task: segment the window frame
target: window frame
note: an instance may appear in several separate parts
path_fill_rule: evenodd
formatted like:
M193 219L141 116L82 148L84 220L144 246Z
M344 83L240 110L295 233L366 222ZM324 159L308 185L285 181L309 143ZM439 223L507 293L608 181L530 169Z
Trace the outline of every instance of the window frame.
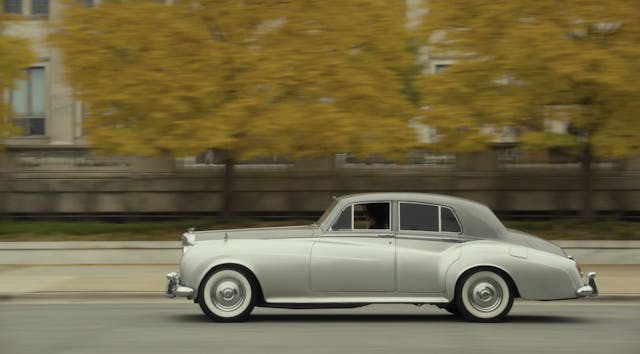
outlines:
M399 201L397 204L398 225L397 226L399 233L404 233L420 235L429 234L434 235L455 236L459 236L463 234L463 227L458 216L453 208L449 206L426 202L410 201ZM418 230L406 230L402 229L402 218L401 205L404 204L414 204L430 206L437 207L438 227L438 231ZM442 228L442 208L446 208L450 210L456 221L458 225L460 230L459 232L443 231Z

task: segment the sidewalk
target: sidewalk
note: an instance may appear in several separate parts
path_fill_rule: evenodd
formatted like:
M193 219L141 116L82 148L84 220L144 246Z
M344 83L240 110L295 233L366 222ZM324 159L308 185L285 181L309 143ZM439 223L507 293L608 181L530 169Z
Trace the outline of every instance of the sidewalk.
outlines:
M31 296L56 297L84 294L93 296L118 293L127 294L147 295L151 298L162 296L164 290L166 273L177 270L177 265L58 265L54 266L0 266L0 294L5 298L20 298L24 293ZM618 296L625 297L629 296L640 297L640 265L582 265L583 271L596 271L600 292L603 297Z

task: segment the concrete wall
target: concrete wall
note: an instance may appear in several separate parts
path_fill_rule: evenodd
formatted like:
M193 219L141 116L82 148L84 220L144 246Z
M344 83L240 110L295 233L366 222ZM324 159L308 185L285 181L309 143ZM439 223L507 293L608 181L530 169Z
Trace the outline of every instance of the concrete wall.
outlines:
M516 166L496 165L487 169L470 167L460 156L457 164L437 166L418 165L404 166L377 166L344 164L329 168L324 164L316 170L307 164L271 166L238 166L235 172L233 203L236 211L242 214L265 214L319 213L330 203L331 196L351 193L381 191L407 191L441 193L461 196L485 203L496 210L510 213L529 212L578 212L581 208L581 183L580 168L576 165ZM28 214L44 215L63 214L101 215L166 214L194 215L220 213L222 206L223 166L209 166L201 168L176 167L171 160L158 159L154 160L83 155L62 157L51 156L51 149L39 158L14 149L4 156L0 169L0 213L17 215ZM621 169L614 166L602 166L594 177L594 207L601 212L640 213L640 181L637 170Z

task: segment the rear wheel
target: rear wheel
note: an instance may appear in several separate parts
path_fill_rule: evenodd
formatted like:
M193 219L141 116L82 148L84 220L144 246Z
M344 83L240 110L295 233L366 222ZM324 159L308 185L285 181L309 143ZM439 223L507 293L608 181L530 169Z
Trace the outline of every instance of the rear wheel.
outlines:
M214 321L225 322L236 322L245 320L250 314L256 304L257 292L255 286L245 271L237 268L230 267L226 268L221 268L208 274L203 281L199 289L198 298L198 303L205 314Z
M468 320L478 322L498 322L504 320L513 305L513 292L504 276L497 271L485 269L478 269L478 270L465 274L459 281L456 287L455 303L456 307L461 315Z

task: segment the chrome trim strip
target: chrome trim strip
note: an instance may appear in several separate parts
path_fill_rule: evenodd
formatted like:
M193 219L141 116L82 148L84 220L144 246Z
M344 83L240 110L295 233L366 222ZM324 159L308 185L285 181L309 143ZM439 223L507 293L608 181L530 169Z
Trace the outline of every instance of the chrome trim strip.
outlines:
M312 304L335 303L449 303L450 301L443 297L403 296L405 297L383 296L362 296L358 297L344 296L331 296L329 297L312 297L308 298L304 297L279 297L265 299L269 303L281 303Z
M461 243L469 241L469 240L457 237L447 237L443 236L439 237L430 236L412 235L403 234L395 236L398 239L421 240L421 241L444 242Z

